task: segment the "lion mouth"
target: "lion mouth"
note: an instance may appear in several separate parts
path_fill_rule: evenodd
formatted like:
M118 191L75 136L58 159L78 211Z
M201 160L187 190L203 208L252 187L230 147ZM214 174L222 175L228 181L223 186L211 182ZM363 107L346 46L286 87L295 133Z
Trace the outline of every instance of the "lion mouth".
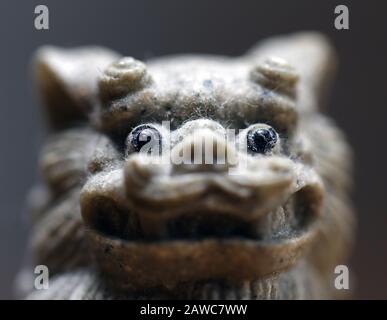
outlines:
M317 230L315 223L318 219L321 205L322 193L319 185L311 183L301 185L291 193L280 191L287 197L277 198L277 202L258 210L253 198L234 197L214 191L204 198L202 194L188 202L171 203L170 211L159 202L140 207L141 199L129 201L123 187L122 174L109 173L110 185L103 175L89 182L84 188L81 194L81 210L98 263L104 274L108 275L108 281L112 281L122 289L141 290L159 286L171 288L180 283L204 279L218 279L241 280L252 279L290 268L295 264L309 246Z
M184 203L168 213L162 212L152 207L153 211L146 210L142 211L134 210L125 197L116 192L112 195L106 192L98 193L91 193L91 197L83 197L82 206L82 214L87 226L104 237L125 242L139 243L178 242L199 242L207 240L215 240L220 241L231 240L241 242L254 242L264 245L268 243L279 243L287 241L295 241L310 230L319 215L320 190L314 185L306 185L287 197L281 205L276 205L255 215L240 209L243 205L238 203L241 199L232 199L237 203L233 206L215 205L209 206L208 203L219 203L219 196L215 198L209 196L206 201L201 202ZM250 206L245 206L245 210L253 210ZM230 200L224 199L224 203Z
M239 216L221 213L195 212L188 212L168 221L166 225L166 236L168 239L185 240L201 240L210 238L217 239L222 239L257 240L255 241L280 239L290 234L291 230L301 229L300 223L301 217L296 217L294 209L294 199L290 198L284 205L272 210L262 216L251 219L244 219Z
M112 199L101 197L96 197L89 209L87 222L90 227L106 237L115 238L127 241L143 241L141 242L182 240L189 241L198 241L208 239L231 239L265 241L286 239L295 236L303 231L307 226L308 222L312 221L316 213L305 210L305 205L302 201L302 191L289 198L284 204L258 216L251 217L238 213L203 209L185 210L166 218L137 212L126 207L122 207Z

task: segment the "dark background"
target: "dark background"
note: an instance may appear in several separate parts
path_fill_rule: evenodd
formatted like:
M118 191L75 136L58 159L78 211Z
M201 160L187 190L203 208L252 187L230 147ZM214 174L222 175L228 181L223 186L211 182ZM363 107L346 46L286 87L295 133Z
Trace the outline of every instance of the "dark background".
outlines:
M126 55L130 55L140 59L172 53L202 52L235 55L241 54L259 39L272 35L302 30L320 30L330 36L336 46L341 62L331 102L329 113L346 133L354 148L356 165L354 200L358 217L357 243L350 268L356 273L356 298L387 298L387 253L386 174L387 156L385 138L387 107L387 21L387 7L383 1L299 1L276 0L264 1L201 0L187 1L178 0L130 1L41 1L0 0L0 151L0 298L12 298L12 280L26 257L25 251L28 228L28 218L24 209L25 197L37 174L36 164L40 144L44 136L44 131L38 102L33 92L29 75L29 60L34 50L42 44L73 46L88 44L97 44L110 47ZM34 7L39 4L47 4L50 11L50 31L39 31L34 28ZM339 31L334 28L334 7L339 4L347 4L350 14L350 29Z

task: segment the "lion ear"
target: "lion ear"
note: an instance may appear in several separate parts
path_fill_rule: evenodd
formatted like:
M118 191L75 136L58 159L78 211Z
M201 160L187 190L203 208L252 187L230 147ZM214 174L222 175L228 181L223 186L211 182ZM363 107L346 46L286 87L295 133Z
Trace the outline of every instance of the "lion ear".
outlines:
M54 129L60 129L68 127L88 119L88 114L92 112L96 102L98 94L97 81L99 75L107 66L120 57L116 52L100 47L82 47L74 49L66 49L50 46L45 46L38 49L33 60L33 76L38 90L46 109L46 114L50 127Z
M266 59L274 57L282 58L284 60L295 69L299 76L298 90L298 108L303 111L314 110L324 105L329 86L335 73L336 67L336 55L332 45L325 36L317 32L301 32L285 36L274 37L259 43L257 46L252 48L247 54L247 58L254 64L259 64Z

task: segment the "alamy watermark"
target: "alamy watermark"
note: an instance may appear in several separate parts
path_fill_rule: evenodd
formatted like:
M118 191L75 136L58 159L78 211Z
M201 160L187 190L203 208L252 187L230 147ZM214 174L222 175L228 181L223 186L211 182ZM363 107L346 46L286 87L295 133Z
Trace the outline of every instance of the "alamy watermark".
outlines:
M40 4L35 7L34 12L35 13L34 24L36 30L49 30L49 9L47 5ZM335 18L334 23L334 27L338 30L349 30L349 11L348 6L342 4L336 6L334 10Z
M347 266L345 265L338 265L337 267L336 265L334 272L337 276L336 276L334 281L334 285L337 290L349 290L349 270Z
M334 274L336 275L334 279L334 287L338 290L349 290L349 268L345 265L337 265L334 270ZM34 286L36 290L45 290L49 289L49 268L45 265L37 265L34 270L35 275Z
M47 6L45 5L37 5L34 10L35 16L34 22L34 26L36 30L48 30L49 28L49 10Z
M347 6L345 5L338 5L337 7L336 5L334 12L336 16L334 21L334 25L337 30L348 30L349 28L349 10Z
M34 282L34 286L36 290L45 290L49 289L49 270L47 266L45 265L37 265L34 270L34 272L36 276Z
M270 126L263 124L256 125L238 132L234 129L225 129L220 132L216 132L207 128L199 128L186 136L184 133L174 132L172 137L169 121L163 121L161 126L155 125L141 125L133 129L127 141L128 149L133 148L140 154L145 155L141 160L146 164L201 165L224 165L228 168L229 174L236 174L247 167L248 153L271 154L278 150L279 138L277 133Z

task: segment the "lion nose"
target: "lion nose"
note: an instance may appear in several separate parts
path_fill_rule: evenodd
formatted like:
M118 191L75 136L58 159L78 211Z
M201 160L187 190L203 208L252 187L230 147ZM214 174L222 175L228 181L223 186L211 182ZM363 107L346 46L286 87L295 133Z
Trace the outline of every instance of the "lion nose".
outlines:
M195 130L192 134L187 136L180 142L171 149L171 162L175 170L180 171L224 171L237 164L237 152L233 143L224 135L222 135L207 128Z

